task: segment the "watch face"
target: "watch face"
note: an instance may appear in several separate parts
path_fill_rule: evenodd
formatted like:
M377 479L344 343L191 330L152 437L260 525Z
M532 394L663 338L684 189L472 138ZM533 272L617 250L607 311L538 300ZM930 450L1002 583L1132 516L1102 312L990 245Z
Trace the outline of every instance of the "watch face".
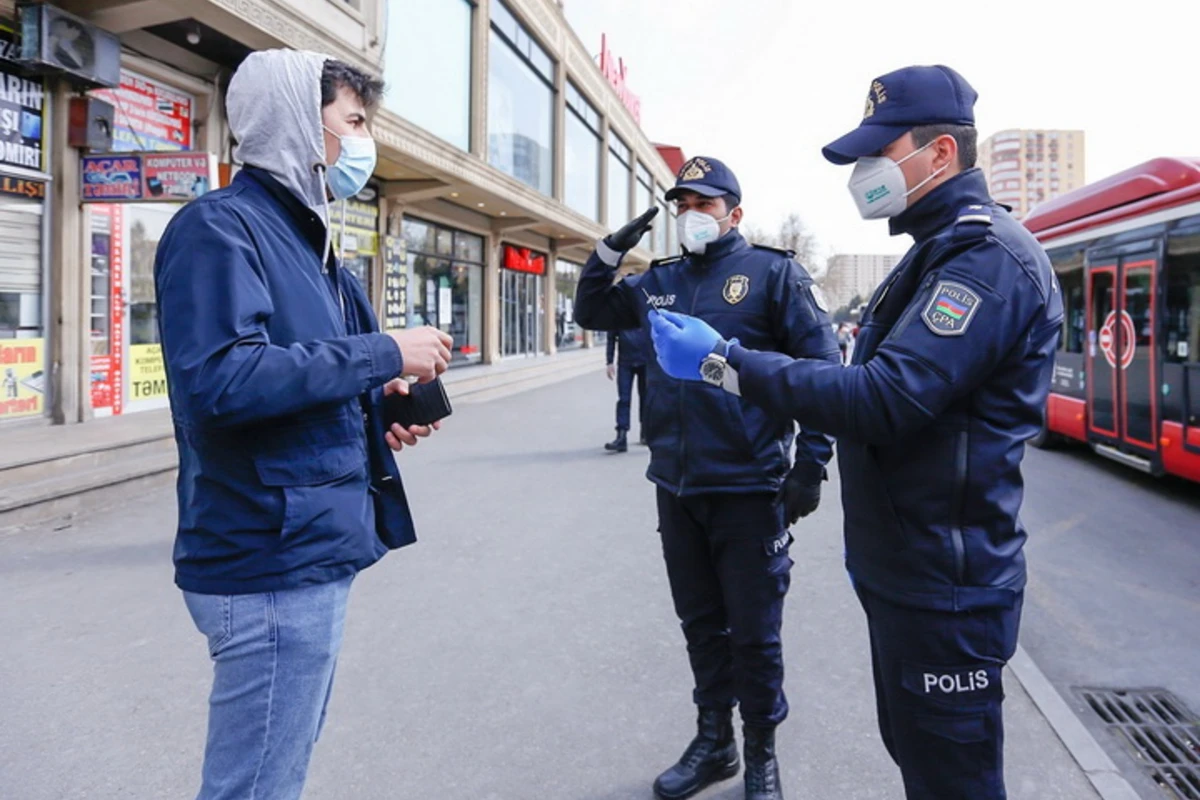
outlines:
M714 359L707 359L702 362L700 371L702 379L706 382L715 385L721 385L723 381L726 364L724 362Z

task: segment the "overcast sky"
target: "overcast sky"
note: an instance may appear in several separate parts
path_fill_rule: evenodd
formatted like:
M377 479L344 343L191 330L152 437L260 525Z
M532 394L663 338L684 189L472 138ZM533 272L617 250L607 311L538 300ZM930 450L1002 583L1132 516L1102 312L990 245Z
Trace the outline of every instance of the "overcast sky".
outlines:
M565 0L566 17L586 45L597 55L602 31L608 34L610 49L627 64L629 86L642 100L642 127L652 140L680 145L687 156L709 155L722 159L736 172L743 189L746 223L772 230L787 212L798 211L829 253L899 253L910 245L909 237L888 237L886 222L862 222L845 187L851 168L830 166L820 155L820 147L858 124L871 79L905 65L943 63L961 72L980 94L975 113L981 139L1005 128L1060 128L1086 131L1086 179L1091 182L1158 155L1200 156L1200 72L1191 38L1200 27L1200 3L1159 0L1115 4L1106 12L1096 4L1062 0L946 3L915 0L888 3L866 0Z

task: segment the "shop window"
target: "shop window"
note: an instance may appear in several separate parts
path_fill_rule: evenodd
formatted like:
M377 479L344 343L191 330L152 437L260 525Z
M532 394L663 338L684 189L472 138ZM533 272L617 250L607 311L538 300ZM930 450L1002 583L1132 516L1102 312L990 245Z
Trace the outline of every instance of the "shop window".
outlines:
M554 64L547 54L529 35L502 3L494 0L491 7L492 29L489 50L488 99L488 160L492 165L546 195L552 195L554 138L553 119L554 97Z
M578 281L583 267L570 261L558 260L556 264L556 296L555 337L556 347L560 350L579 347L583 340L583 331L576 323L574 317L574 302Z
M567 98L565 154L565 203L574 210L595 221L599 221L599 175L601 144L599 129L599 114L582 96L573 84L567 83Z
M388 0L387 39L383 69L383 76L388 88L383 101L385 107L447 142L463 150L469 149L472 4L466 0Z
M629 207L629 190L632 177L631 170L630 151L621 140L613 136L610 141L607 183L607 225L610 230L618 229L633 217Z
M655 201L652 178L648 169L640 163L637 166L637 177L638 181L637 206L634 210L634 214L640 214L655 205ZM645 234L640 241L638 245L653 250L653 233L659 226L655 225L653 229Z
M454 340L453 364L478 361L482 355L483 263L483 237L406 216L402 223L402 235L406 245L409 268L408 291L408 327L430 325L450 333Z

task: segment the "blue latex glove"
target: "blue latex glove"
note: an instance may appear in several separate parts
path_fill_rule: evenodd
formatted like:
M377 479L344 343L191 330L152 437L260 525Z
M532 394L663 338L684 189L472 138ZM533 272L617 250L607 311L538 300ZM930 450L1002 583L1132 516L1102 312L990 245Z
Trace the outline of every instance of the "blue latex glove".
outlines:
M694 317L665 310L658 310L650 313L651 336L659 365L670 377L681 380L701 381L700 368L701 362L721 344L721 353L729 346L712 327L702 320Z

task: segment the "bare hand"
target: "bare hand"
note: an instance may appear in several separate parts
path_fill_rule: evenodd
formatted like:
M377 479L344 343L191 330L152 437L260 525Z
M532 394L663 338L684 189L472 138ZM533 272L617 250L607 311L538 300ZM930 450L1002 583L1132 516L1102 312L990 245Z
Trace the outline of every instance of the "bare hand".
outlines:
M615 374L615 366L612 364L608 364L606 367L606 373L607 377L610 381L614 380Z
M391 332L390 335L399 347L403 360L403 375L414 376L422 383L431 382L446 370L451 359L452 336L428 325L418 328Z
M385 439L389 447L394 451L399 452L406 446L412 447L417 445L419 439L429 437L434 430L440 430L440 422L436 422L429 426L411 426L406 429L398 424L393 424L390 430L385 433Z
M436 422L431 426L411 426L406 429L398 424L393 424L389 430L385 432L385 439L389 447L394 451L399 452L406 446L416 446L419 439L429 437L434 430L440 429L440 422ZM385 395L395 394L408 395L411 391L409 383L401 377L388 382L383 386Z

